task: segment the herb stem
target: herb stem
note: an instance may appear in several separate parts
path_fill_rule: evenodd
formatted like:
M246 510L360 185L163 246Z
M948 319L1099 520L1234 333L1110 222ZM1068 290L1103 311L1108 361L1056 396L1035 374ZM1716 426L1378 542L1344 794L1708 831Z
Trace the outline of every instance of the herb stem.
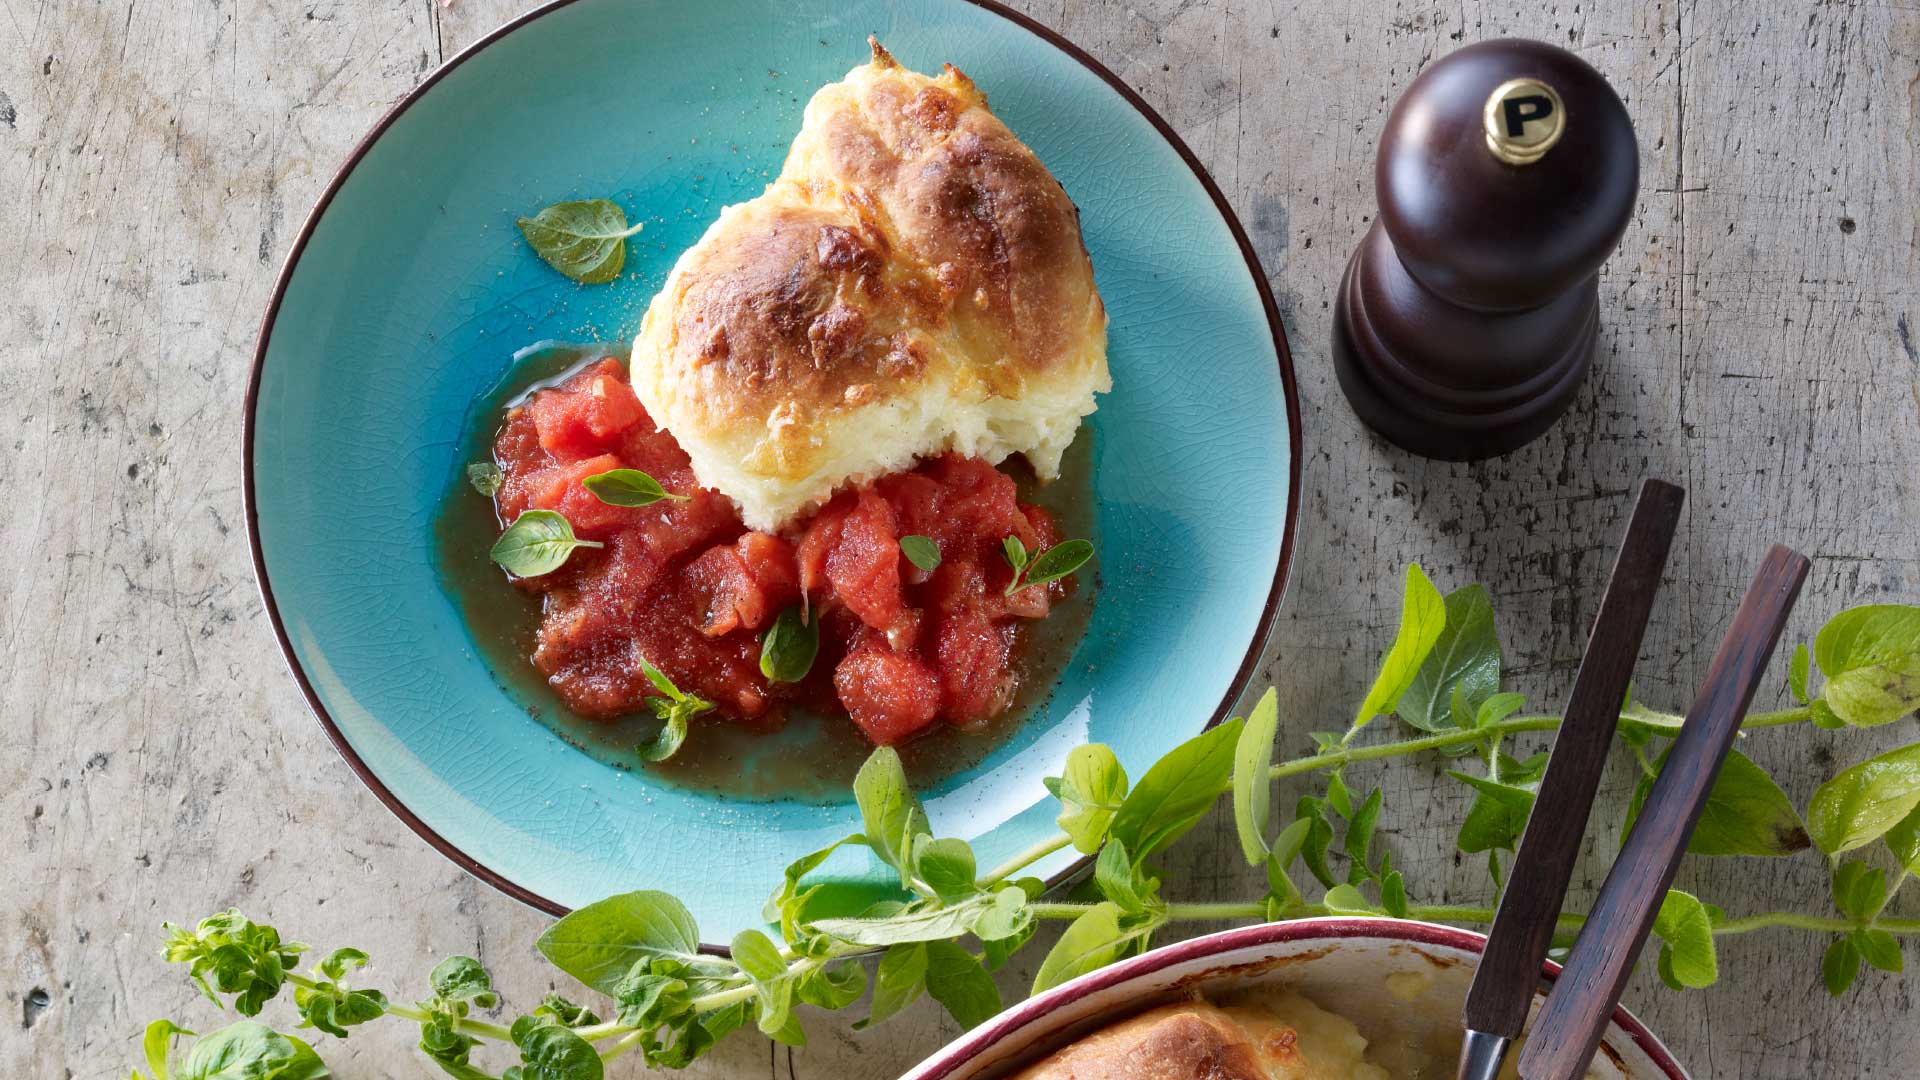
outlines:
M978 884L984 889L993 886L1022 869L1044 857L1062 849L1071 843L1071 838L1066 833L1058 833L1054 837L1037 843L1017 853L979 879Z
M1265 906L1260 903L1244 903L1224 902L1220 903L1171 903L1166 909L1168 918L1191 920L1265 919Z
M757 992L755 987L749 983L729 990L716 992L694 999L691 1004L693 1011L699 1013L716 1011L737 1003L753 999Z
M644 1039L647 1033L643 1031L636 1030L630 1032L599 1055L603 1062L614 1060L640 1044Z
M1743 934L1765 929L1782 928L1820 932L1845 933L1859 928L1858 922L1840 918L1805 915L1788 912L1773 912L1736 919L1730 919L1713 928L1715 936ZM1920 935L1920 919L1876 919L1870 925L1896 935Z
M1476 729L1457 729L1416 738L1342 749L1274 764L1269 775L1275 779L1322 770L1339 768L1352 763L1403 756L1424 751L1475 743L1516 733L1557 730L1562 718L1551 713L1508 718ZM1811 718L1811 707L1804 707L1750 714L1743 724L1743 730L1785 726L1805 722Z
M511 1043L511 1033L507 1027L473 1019L462 1018L455 1022L456 1029L463 1034ZM433 1017L426 1011L403 1005L389 1003L385 1010L387 1014L416 1022L427 1022Z

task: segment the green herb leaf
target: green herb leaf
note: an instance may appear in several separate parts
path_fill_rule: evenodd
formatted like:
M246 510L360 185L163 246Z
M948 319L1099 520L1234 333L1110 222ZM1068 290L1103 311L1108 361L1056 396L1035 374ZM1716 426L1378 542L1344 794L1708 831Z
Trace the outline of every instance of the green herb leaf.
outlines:
M1326 819L1326 807L1324 802L1311 796L1303 796L1296 805L1296 821L1308 821L1308 828L1300 849L1302 862L1323 886L1330 887L1336 883L1326 859L1333 837L1332 824Z
M1048 787L1063 805L1055 823L1071 838L1076 849L1084 854L1092 854L1098 851L1116 814L1128 794L1128 777L1111 749L1103 744L1085 744L1069 752L1063 776L1057 779L1049 778Z
M491 498L497 494L503 482L503 473L495 463L488 461L471 463L467 466L466 473L470 486L480 495Z
M1789 671L1789 687L1795 699L1802 705L1809 704L1810 653L1807 645L1803 642L1797 645L1792 655Z
M1850 935L1838 938L1832 942L1824 954L1822 962L1822 980L1829 994L1835 997L1843 996L1857 978L1861 963L1861 957Z
M1445 600L1418 564L1409 564L1406 571L1405 590L1399 628L1395 641L1383 659L1373 684L1356 713L1352 728L1357 731L1375 716L1396 711L1403 694L1413 682L1446 626L1447 614Z
M161 1019L147 1024L143 1039L143 1052L153 1080L169 1080L168 1058L173 1038L182 1035L192 1037L197 1033L174 1024L171 1020Z
M1457 843L1461 851L1471 854L1498 849L1515 850L1533 805L1534 793L1527 788L1450 770L1448 775L1475 789L1476 797L1457 837Z
M652 740L637 747L636 751L645 761L656 762L667 760L679 750L688 736L690 718L716 708L714 703L698 696L684 693L662 672L641 656L639 662L642 670L659 695L645 698L659 719L663 720L663 727Z
M1333 914L1370 916L1376 914L1374 907L1369 903L1363 893L1352 884L1343 883L1335 886L1327 891L1323 898L1322 902Z
M802 605L795 604L782 611L761 637L760 669L765 677L775 682L798 683L809 673L818 653L819 643L818 620L809 619L807 611Z
M1026 566L1024 574L1016 573L1015 581L1008 586L1007 594L1031 587L1042 586L1075 573L1093 557L1094 549L1090 542L1082 539L1069 539L1047 549Z
M787 971L787 964L781 957L779 949L763 932L750 928L741 931L732 941L730 949L731 957L749 977L758 982L770 982L785 975Z
M282 1034L253 1021L240 1021L198 1039L173 1075L171 1080L325 1080L331 1073L310 1046L298 1039Z
M523 1031L524 1038L517 1042L522 1058L522 1065L506 1070L502 1080L603 1080L605 1064L591 1044L569 1028L556 1025L539 1025Z
M985 910L993 905L994 897L981 894L959 904L911 909L907 911L847 918L816 919L811 925L817 931L851 944L876 946L954 938L969 932Z
M1718 980L1717 961L1712 932L1712 922L1704 905L1695 897L1679 890L1669 890L1656 917L1654 931L1662 940L1659 964L1663 977L1671 976L1671 982L1685 988L1704 988Z
M551 962L585 984L611 996L634 963L662 957L699 962L699 935L694 919L682 903L667 893L655 891L635 891L610 897L574 911L551 926L537 942L537 948Z
M1002 539L1003 555L1010 567L1014 570L1016 583L1028 564L1029 554L1023 543L1017 536L1010 535ZM1009 593L1014 589L1011 583L1008 589Z
M1876 916L1887 899L1887 884L1884 871L1857 860L1845 860L1836 867L1832 882L1833 897L1837 908L1850 918L1863 922Z
M1292 862L1298 857L1314 823L1313 819L1299 818L1282 830L1265 860L1265 869L1270 895L1283 906L1291 906L1303 900L1302 894L1292 880L1289 872Z
M563 201L544 208L532 217L517 218L516 225L537 254L548 264L571 279L588 284L606 283L617 277L623 267L625 253L624 240L642 230L642 223L629 227L622 208L604 198L578 201Z
M978 908L971 924L972 932L990 946L1001 942L1004 953L1018 947L1033 930L1034 918L1028 904L1044 891L1044 887L1029 891L1023 883L1037 883L1037 879L1026 878L1019 884L1002 886L993 892L990 902ZM989 948L989 960L993 960L996 950Z
M857 1031L890 1018L916 1000L925 991L928 960L927 948L923 942L896 944L888 947L876 969L870 1015L852 1026Z
M1885 842L1899 865L1909 873L1920 875L1920 804L1915 809L1888 830L1885 836Z
M1478 583L1455 590L1444 597L1444 626L1399 699L1395 711L1401 719L1421 731L1436 732L1452 727L1453 701L1456 695L1470 711L1498 692L1503 657L1495 628L1493 610L1486 592Z
M1734 749L1718 775L1687 849L1690 853L1714 856L1746 855L1768 857L1788 856L1809 847L1811 842L1795 807L1782 789L1761 767ZM1631 831L1653 786L1654 777L1641 776L1627 812L1626 831ZM1656 774L1664 768L1668 754L1663 752L1656 765Z
M1387 872L1382 878L1380 887L1382 906L1389 915L1395 918L1407 918L1409 909L1406 890L1403 875L1399 870Z
M1278 722L1276 690L1269 688L1249 715L1236 744L1232 779L1236 828L1243 854L1251 866L1261 866L1268 853L1265 837L1272 824L1271 794L1273 781L1270 772Z
M823 848L797 859L786 868L782 885L772 895L763 907L763 917L768 923L781 922L791 903L800 897L800 883L803 877L818 868L838 849L849 844L865 845L866 841L864 835L855 834L843 838Z
M1372 790L1352 818L1343 838L1343 846L1349 859L1354 876L1353 883L1374 877L1370 858L1372 842L1383 800L1383 792L1377 788Z
M935 839L923 833L914 839L913 860L916 875L944 902L954 903L976 895L980 892L976 882L976 859L970 847L964 840L953 838Z
M1920 805L1920 743L1885 753L1842 771L1816 790L1807 810L1807 826L1812 839L1821 851L1831 856L1860 847L1882 836Z
M922 535L908 535L900 537L898 544L905 557L917 568L929 573L937 569L941 562L941 554L936 542L929 537Z
M858 1000L866 990L867 980L865 969L856 959L810 970L796 985L796 995L799 1001L827 1010L836 1010L846 1008Z
M903 886L910 886L913 836L926 831L926 814L909 786L898 753L890 747L881 747L872 753L856 775L853 789L861 814L868 845L883 861L901 874Z
M1138 862L1150 858L1199 823L1221 794L1231 785L1235 751L1244 722L1236 718L1180 744L1154 764L1127 796L1113 820L1108 834L1123 841Z
M1067 928L1043 961L1035 976L1032 992L1036 994L1106 965L1119 957L1126 938L1120 923L1120 908L1109 902L1101 902L1078 917Z
M1868 605L1843 611L1828 622L1816 635L1813 657L1825 679L1822 696L1836 716L1851 726L1873 726L1890 722L1920 708L1920 605Z
M613 506L633 508L648 506L663 500L687 502L690 497L667 492L655 478L642 471L629 468L618 468L586 477L581 481L584 487L600 501Z
M1849 937L1859 955L1872 967L1891 973L1900 973L1904 966L1902 951L1899 942L1888 931L1877 928L1867 928L1852 932Z
M490 1008L497 1003L497 995L493 992L490 975L479 961L466 956L452 956L442 961L430 972L429 981L435 995L444 999L468 1001L480 1008Z
M944 1007L964 1029L971 1029L1001 1011L1001 999L992 979L974 956L953 942L943 940L926 942L927 959L925 981L927 993Z
M513 575L524 578L541 576L560 568L576 547L601 548L602 543L577 539L568 520L558 512L547 510L529 510L520 514L490 550L490 559Z
M1147 909L1147 899L1136 885L1136 869L1122 841L1115 839L1109 841L1101 850L1096 860L1095 885L1101 895L1128 914L1139 914Z

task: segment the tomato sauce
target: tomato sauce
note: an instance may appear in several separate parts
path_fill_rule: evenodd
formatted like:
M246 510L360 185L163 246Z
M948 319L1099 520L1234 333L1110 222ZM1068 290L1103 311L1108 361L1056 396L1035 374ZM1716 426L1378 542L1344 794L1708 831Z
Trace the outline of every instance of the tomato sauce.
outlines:
M504 476L494 504L502 525L530 508L563 513L579 537L605 546L576 549L559 571L515 582L543 601L532 661L566 705L582 716L603 720L647 710L642 700L654 692L640 661L659 667L681 689L716 703L715 716L760 729L778 728L793 705L842 712L877 746L897 743L942 723L974 729L1009 709L1017 691L1016 642L1024 626L1040 619L1073 587L1070 580L1005 593L1014 575L1001 550L1008 535L1036 554L1056 542L1055 525L1044 509L1019 503L1014 480L981 460L948 455L840 495L812 516L776 535L746 530L728 498L698 485L684 450L645 414L616 359L606 357L509 409L492 449ZM760 634L785 609L799 603L819 623L820 651L807 677L798 683L771 682L760 671ZM642 470L685 499L623 508L602 502L581 481L617 467ZM901 553L899 538L926 535L939 547L941 563L929 573Z

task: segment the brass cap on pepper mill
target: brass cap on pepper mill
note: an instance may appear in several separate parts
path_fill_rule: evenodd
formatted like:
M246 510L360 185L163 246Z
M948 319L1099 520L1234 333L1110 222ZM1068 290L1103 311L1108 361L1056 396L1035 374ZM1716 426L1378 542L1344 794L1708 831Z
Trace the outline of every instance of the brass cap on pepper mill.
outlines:
M1361 419L1404 448L1431 457L1468 460L1507 452L1538 436L1567 408L1590 366L1598 328L1597 270L1621 238L1638 194L1638 149L1625 108L1601 75L1574 54L1542 42L1508 39L1465 47L1427 67L1395 105L1383 131L1374 173L1380 214L1349 263L1336 306L1333 356L1343 388Z

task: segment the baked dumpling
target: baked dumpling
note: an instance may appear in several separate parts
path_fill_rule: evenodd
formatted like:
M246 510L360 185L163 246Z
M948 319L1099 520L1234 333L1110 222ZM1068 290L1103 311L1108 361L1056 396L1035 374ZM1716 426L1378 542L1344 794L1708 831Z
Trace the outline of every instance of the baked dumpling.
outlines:
M1014 1080L1389 1080L1386 1071L1363 1060L1367 1043L1350 1021L1326 1011L1298 994L1280 993L1263 1007L1219 1007L1200 1001L1160 1007L1091 1034L1018 1074Z
M907 71L871 38L872 60L814 94L781 174L757 199L729 207L675 266L645 316L631 359L632 386L650 415L686 449L699 482L734 499L748 528L774 531L844 487L909 467L917 457L951 451L995 462L1022 452L1042 479L1051 479L1097 393L1107 391L1106 318L1071 200L1030 150L988 110L985 95L950 64L938 78Z

